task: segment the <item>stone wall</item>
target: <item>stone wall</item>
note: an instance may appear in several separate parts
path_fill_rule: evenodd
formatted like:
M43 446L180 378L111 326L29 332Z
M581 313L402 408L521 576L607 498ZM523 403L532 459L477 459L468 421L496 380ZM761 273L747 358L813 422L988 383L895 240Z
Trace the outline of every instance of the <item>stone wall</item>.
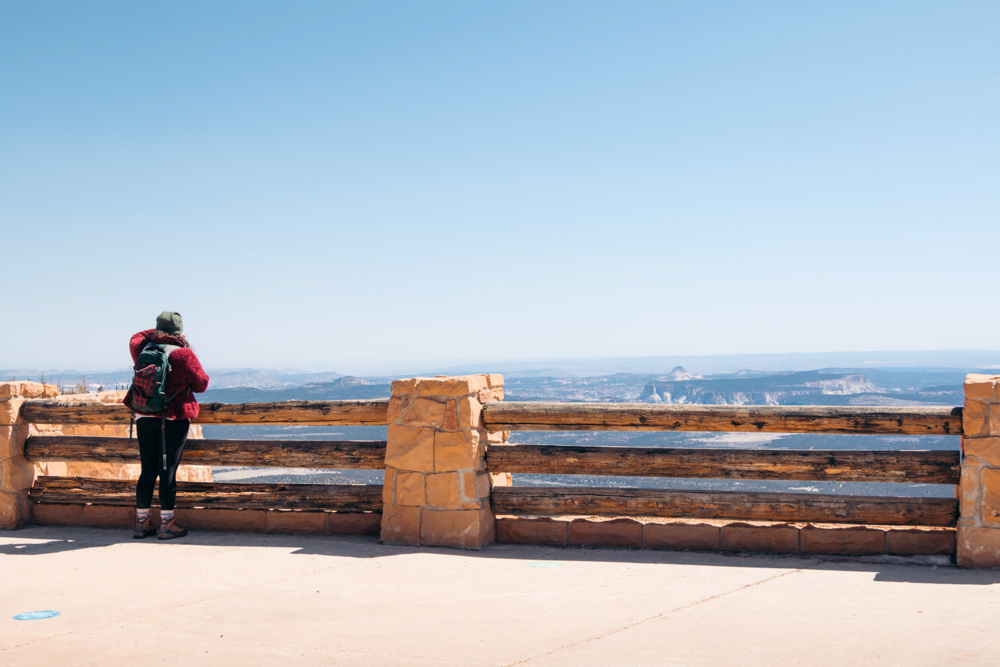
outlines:
M483 424L481 416L483 403L503 399L503 377L496 374L452 377L416 378L393 382L388 412L388 428L381 536L383 542L413 545L427 545L480 548L494 540L495 524L490 502L490 490L494 484L509 484L509 475L490 477L485 468L485 451L490 441L504 442L506 432L489 433Z
M1000 376L969 374L964 381L965 401L963 414L962 461L961 479L958 492L960 517L958 523L957 564L968 567L1000 567L1000 397L998 391Z
M690 519L616 518L584 517L502 517L497 517L497 541L502 543L646 549L801 554L927 556L952 556L955 552L956 533L954 528L795 523Z
M28 493L34 481L35 468L24 456L24 443L29 434L29 426L20 420L20 408L25 400L32 398L54 397L57 393L56 386L32 382L2 382L0 386L0 529L14 529L24 525L30 521L31 507L28 498Z

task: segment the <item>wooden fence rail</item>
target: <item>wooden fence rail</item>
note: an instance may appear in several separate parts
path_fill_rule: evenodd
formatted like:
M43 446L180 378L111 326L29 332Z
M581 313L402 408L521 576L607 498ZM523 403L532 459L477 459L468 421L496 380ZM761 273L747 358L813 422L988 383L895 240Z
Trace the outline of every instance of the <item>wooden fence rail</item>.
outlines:
M755 480L806 480L817 481L958 484L960 472L959 451L756 450L741 449L604 447L521 444L491 444L487 451L487 467L494 472L541 474L571 474L689 478L713 478Z
M495 487L492 492L492 506L497 514L526 515L588 515L749 520L788 522L820 522L900 525L945 526L955 525L958 509L957 500L933 498L895 498L785 493L760 493L564 487Z
M301 424L324 425L387 425L388 399L336 401L295 401L235 404L213 403L201 404L199 416L192 422L202 424ZM27 423L61 424L88 424L129 423L131 412L123 405L92 402L61 402L37 399L25 401L21 409L21 418Z
M274 484L238 484L179 482L176 503L177 508L248 509L318 509L342 512L382 512L382 485ZM42 476L37 478L29 494L31 502L55 504L90 504L135 506L135 481L91 479L87 478Z
M497 472L742 479L956 484L960 472L959 454L954 451L851 451L639 448L509 445L491 444L487 453L487 469ZM947 407L746 406L493 402L484 405L483 418L489 430L729 431L897 435L961 435L963 409ZM938 526L955 526L959 506L955 499L875 497L789 493L750 493L643 489L496 487L491 491L494 511L502 515L588 515ZM191 440L187 444L184 463L193 465L275 467L384 469L385 441ZM262 484L187 483L178 483L178 508L317 509L342 512L381 512L382 485ZM196 424L386 425L389 399L357 401L291 401L275 403L204 404ZM37 461L136 462L139 449L127 438L60 436L31 436L24 445L27 458ZM29 496L34 503L133 505L135 482L46 476L37 478ZM29 399L21 408L21 417L30 424L127 424L130 414L123 405Z
M489 402L484 406L483 419L490 430L545 431L551 430L618 431L739 431L762 432L902 435L962 435L962 407L866 407L672 405L518 402Z
M384 469L386 441L296 441L286 440L188 439L182 460L185 465L342 469ZM138 447L134 439L115 437L65 436L31 436L25 442L25 454L28 460L66 462L106 462L135 463L139 461Z

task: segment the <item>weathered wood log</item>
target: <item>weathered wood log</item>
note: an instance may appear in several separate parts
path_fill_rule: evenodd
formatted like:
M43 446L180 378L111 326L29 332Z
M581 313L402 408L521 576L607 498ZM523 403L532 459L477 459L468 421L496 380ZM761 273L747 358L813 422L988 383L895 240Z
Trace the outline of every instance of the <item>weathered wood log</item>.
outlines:
M549 430L622 431L691 431L870 434L891 435L962 435L962 407L866 407L788 406L651 405L641 404L513 402L497 401L484 405L483 417L489 430L545 431Z
M340 512L380 512L382 507L382 485L268 484L246 484L178 482L177 508L242 509L297 509L334 510ZM135 505L135 482L74 477L41 476L37 478L29 494L31 501L37 503L70 504Z
M346 425L385 425L387 421L388 398L371 400L319 401L295 401L235 404L209 403L200 405L200 415L192 422L202 424L281 424ZM93 402L67 402L39 399L25 401L21 409L21 417L25 422L52 424L128 423L131 413L124 405Z
M493 487L492 502L495 514L530 515L573 515L632 516L797 522L822 522L900 525L955 526L958 509L957 500L933 498L895 498L786 493L757 493L566 487Z
M959 451L878 451L786 450L606 447L491 444L486 454L487 466L491 472L542 474L567 474L760 480L792 480L958 484L960 472Z
M341 469L384 469L386 441L321 441L210 439L188 439L181 462L186 465ZM139 461L137 441L129 438L86 436L32 436L25 441L25 456L32 461L135 463Z

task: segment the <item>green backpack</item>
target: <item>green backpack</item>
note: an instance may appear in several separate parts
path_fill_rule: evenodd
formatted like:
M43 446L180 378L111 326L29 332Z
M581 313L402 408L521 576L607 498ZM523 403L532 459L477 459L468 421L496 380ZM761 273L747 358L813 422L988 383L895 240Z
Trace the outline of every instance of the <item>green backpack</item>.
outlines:
M167 344L147 343L138 356L134 369L134 374L130 391L132 399L133 414L130 424L130 439L132 435L135 413L150 414L162 413L161 434L161 451L163 470L167 469L167 459L165 439L165 417L167 405L181 392L168 397L166 393L167 377L170 368L169 355L181 347Z

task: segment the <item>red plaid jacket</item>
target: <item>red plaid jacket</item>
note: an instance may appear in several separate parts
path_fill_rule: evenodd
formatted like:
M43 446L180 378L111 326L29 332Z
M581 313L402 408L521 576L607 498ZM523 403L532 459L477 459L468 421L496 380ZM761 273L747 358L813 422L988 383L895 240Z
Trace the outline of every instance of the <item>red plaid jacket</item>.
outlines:
M150 341L162 344L178 345L183 347L172 352L169 358L170 370L167 376L167 396L178 394L169 404L165 414L168 419L195 419L199 413L199 407L193 393L203 393L208 387L209 379L194 352L179 339L163 332L152 329L137 333L130 339L130 350L134 365L145 343ZM122 401L125 405L132 409L132 397L130 391Z

